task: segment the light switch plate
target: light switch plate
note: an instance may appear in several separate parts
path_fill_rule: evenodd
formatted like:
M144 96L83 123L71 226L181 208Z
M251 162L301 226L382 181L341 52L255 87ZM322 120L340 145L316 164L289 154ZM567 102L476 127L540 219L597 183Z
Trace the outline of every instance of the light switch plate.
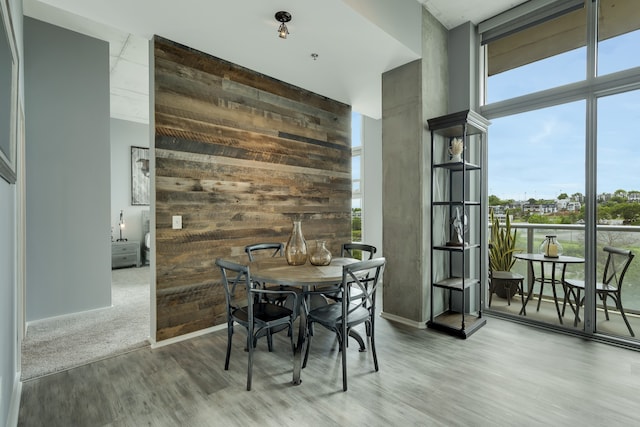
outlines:
M172 228L175 229L182 229L182 216L178 215L174 215L176 216L172 216Z

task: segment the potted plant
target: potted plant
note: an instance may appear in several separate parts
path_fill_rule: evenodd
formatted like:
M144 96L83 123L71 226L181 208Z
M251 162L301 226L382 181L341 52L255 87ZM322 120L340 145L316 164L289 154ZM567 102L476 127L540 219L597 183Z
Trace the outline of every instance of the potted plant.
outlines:
M505 224L501 225L498 218L496 218L492 209L490 213L491 230L489 246L489 255L490 271L493 276L510 276L512 275L494 274L497 272L510 272L516 260L514 256L517 250L516 245L517 229L512 231L510 218L508 210L505 211ZM497 279L493 277L490 289L500 297L510 299L518 290L518 283L513 283L513 280L520 281L522 276L518 275L518 277L512 280L508 279Z

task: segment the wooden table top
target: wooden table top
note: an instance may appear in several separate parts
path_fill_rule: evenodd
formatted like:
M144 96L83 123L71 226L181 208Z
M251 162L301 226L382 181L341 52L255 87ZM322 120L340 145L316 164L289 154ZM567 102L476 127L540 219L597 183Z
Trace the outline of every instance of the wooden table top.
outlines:
M343 266L349 264L360 261L352 258L333 258L329 266L314 266L308 262L303 265L297 266L292 266L287 264L285 257L276 257L255 261L248 264L251 276L255 280L275 284L291 286L304 286L342 283Z

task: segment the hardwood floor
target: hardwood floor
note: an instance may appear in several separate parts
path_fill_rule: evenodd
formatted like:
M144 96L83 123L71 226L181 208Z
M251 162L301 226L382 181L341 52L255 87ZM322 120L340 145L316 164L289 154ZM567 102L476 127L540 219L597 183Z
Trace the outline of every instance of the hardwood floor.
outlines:
M417 330L377 318L376 335L380 371L375 373L370 352L359 353L353 343L348 352L349 391L342 392L340 360L333 335L318 327L312 344L308 366L302 372L303 383L299 386L291 386L292 359L285 334L274 336L274 352L268 353L264 339L260 341L255 356L252 392L245 391L247 355L243 350L243 332L236 333L228 372L223 369L226 341L226 330L156 349L146 348L24 383L19 418L19 426L245 426L249 425L284 426L324 426L347 425L391 426L483 426L588 425L627 426L640 424L637 400L640 395L640 353L517 324L494 318L466 341L431 330Z

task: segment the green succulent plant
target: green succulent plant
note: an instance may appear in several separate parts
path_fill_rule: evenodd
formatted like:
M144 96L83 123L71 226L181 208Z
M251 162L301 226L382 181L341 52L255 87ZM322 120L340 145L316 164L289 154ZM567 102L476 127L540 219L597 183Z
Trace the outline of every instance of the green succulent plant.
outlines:
M511 230L511 223L508 210L505 211L506 217L505 226L501 225L498 219L494 215L493 208L490 212L491 232L489 250L489 258L490 266L492 271L510 271L516 260L514 255L518 250L515 248L516 244L517 230Z

